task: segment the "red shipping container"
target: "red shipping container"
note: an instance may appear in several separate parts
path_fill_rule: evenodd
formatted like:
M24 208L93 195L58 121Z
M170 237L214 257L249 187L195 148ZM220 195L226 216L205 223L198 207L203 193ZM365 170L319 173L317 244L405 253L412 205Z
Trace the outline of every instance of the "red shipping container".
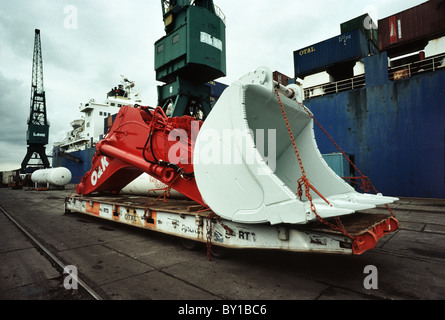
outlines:
M403 54L423 49L426 45L428 41L445 35L445 0L431 0L424 3L396 14L378 21L378 29L379 51L388 51L388 56L393 56L399 54Z
M274 71L273 74L273 80L277 81L279 83L284 86L287 86L288 84L288 82L291 78L285 75L278 71Z

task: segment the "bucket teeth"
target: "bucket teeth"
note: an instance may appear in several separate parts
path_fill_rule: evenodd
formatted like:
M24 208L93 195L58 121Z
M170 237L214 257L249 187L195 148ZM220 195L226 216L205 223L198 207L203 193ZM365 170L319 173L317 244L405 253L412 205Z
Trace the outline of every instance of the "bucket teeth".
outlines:
M384 204L391 203L398 200L398 198L384 196L381 194L373 195L375 194L362 194L355 192L353 192L348 194L331 196L332 201L339 201L359 205L366 205L371 207L371 208L375 206Z

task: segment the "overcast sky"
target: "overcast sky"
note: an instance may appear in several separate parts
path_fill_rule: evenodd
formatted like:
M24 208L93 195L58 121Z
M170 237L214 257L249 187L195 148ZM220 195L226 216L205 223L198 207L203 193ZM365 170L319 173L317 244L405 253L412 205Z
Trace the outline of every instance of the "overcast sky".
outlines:
M98 102L104 100L108 91L119 83L122 74L134 81L142 99L154 107L157 98L154 68L154 42L164 35L161 1L156 0L0 0L0 171L18 169L26 153L26 141L27 119L29 115L32 72L32 61L35 29L40 29L43 63L44 85L48 118L50 122L50 143L45 147L48 155L54 142L62 140L72 120L80 117L78 106L94 97ZM295 0L215 0L215 4L222 10L226 17L227 77L216 80L228 85L246 73L264 65L294 78L293 55L294 51L340 34L340 24L367 12L376 21L424 2L424 0L313 0L309 1Z

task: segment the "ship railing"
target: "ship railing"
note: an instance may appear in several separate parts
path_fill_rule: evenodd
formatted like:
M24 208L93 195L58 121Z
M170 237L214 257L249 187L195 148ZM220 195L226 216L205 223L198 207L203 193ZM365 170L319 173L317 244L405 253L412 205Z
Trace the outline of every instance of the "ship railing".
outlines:
M411 63L393 67L388 68L388 74L389 80L395 81L411 77L417 74L427 72L432 72L436 71L441 68L445 68L445 53L422 60Z
M214 4L215 13L223 22L226 26L226 17L222 10L218 6ZM164 10L166 12L167 12L170 5L170 1L166 0L164 2L164 6L166 6ZM191 4L193 6L195 1L192 1Z
M366 85L365 79L365 75L363 74L358 76L357 76L344 80L322 84L307 88L304 89L305 99L308 99L313 97L320 96L347 91L360 88Z
M219 6L214 5L216 14L223 22L225 25L226 23L226 17L222 10L218 7Z

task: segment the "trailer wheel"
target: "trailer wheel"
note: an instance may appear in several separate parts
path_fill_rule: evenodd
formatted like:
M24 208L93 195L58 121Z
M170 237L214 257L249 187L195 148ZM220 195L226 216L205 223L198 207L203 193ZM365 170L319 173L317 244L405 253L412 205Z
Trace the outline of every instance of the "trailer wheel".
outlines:
M226 247L212 245L211 249L210 250L211 255L216 258L220 259L224 259L227 255L228 251Z
M181 243L185 249L190 250L195 250L197 248L198 242L193 240L182 238L181 241Z

